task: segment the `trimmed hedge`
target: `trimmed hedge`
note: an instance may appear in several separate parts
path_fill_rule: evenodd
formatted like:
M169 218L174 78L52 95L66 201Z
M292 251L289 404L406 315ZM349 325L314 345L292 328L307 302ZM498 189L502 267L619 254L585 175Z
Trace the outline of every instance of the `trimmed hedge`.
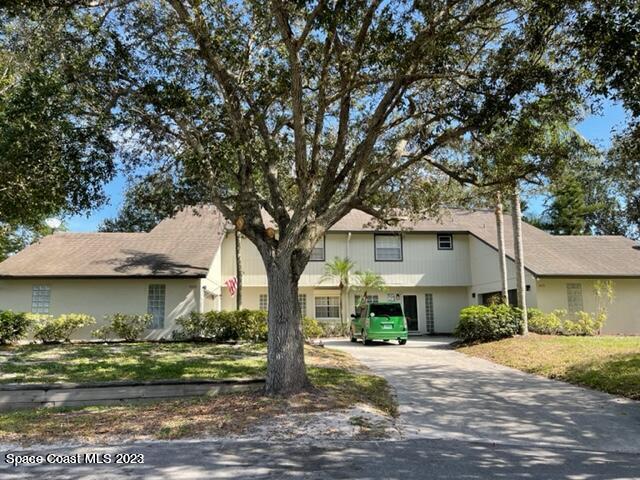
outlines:
M26 337L28 331L32 323L32 319L24 312L14 312L10 310L6 310L4 311L0 311L0 344L8 344Z
M521 332L522 323L520 309L501 304L495 304L491 306L476 305L467 307L461 310L459 324L453 333L467 343L492 341L513 336ZM598 314L591 314L587 312L577 312L570 317L565 310L555 310L549 313L545 313L536 308L527 308L529 332L550 335L590 336L599 334L607 317L604 311Z
M176 323L181 329L177 336L193 340L206 340L219 342L232 341L267 341L267 313L260 310L245 310L235 311L212 311L204 313L193 312L188 316L177 319Z
M466 343L476 342L486 342L514 336L520 332L522 323L520 310L503 304L495 304L491 306L476 305L463 308L460 313L460 321L453 334L459 337Z
M231 341L241 341L262 342L267 340L268 331L267 318L267 312L260 310L244 310L235 311L212 311L204 313L193 312L188 316L177 319L176 323L181 329L174 334L174 338L193 340L222 342ZM324 334L323 326L316 319L305 317L302 321L303 334L306 339L322 337Z

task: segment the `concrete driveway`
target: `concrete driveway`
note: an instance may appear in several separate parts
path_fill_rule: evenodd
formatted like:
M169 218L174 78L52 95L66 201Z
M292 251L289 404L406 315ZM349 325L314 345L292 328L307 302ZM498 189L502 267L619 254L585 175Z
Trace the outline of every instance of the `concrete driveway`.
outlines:
M412 337L405 346L389 343L377 342L371 346L336 340L327 342L327 346L345 351L353 355L379 374L384 376L396 388L400 409L400 422L407 439L416 438L431 438L501 444L558 447L605 452L640 453L640 403L560 382L546 379L456 352L449 346L452 338L424 337Z

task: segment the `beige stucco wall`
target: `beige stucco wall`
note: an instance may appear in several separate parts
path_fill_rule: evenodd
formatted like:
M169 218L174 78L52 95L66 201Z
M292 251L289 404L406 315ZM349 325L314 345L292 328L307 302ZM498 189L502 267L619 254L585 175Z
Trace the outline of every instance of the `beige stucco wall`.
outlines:
M143 314L147 312L148 286L152 284L166 284L165 303L165 325L163 329L150 330L146 338L158 338L169 335L176 319L198 308L200 280L196 279L123 279L70 279L0 280L0 309L10 309L16 311L31 311L32 293L32 285L48 285L50 289L50 314L57 315L68 313L86 313L96 318L96 325L80 330L74 338L90 338L91 331L104 324L104 316L113 313Z
M493 248L475 237L471 236L469 242L471 280L471 284L468 290L468 304L476 304L480 303L480 294L498 291L501 291L501 285L499 259L498 252ZM529 271L525 271L525 283L531 288L526 294L527 305L531 307L537 306L536 285L536 281L534 276ZM508 289L516 289L516 271L515 262L507 257L507 279ZM527 252L524 252L526 260ZM475 297L471 296L475 293Z
M603 329L604 334L631 334L640 335L640 279L611 279L614 285L615 297L612 303L608 308L608 318ZM583 309L588 312L596 312L596 296L594 292L594 283L598 279L590 278L575 279L571 278L540 278L537 285L538 306L542 311L548 312L557 309L568 309L567 283L578 283L582 284Z

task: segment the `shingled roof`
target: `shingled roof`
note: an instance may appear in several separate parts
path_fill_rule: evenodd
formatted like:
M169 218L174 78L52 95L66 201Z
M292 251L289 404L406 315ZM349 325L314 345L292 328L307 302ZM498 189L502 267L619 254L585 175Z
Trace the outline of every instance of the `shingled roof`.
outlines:
M223 237L225 223L221 214L210 206L197 209L186 209L179 212L173 217L164 220L148 233L57 233L46 237L17 254L0 263L0 277L197 277L205 277Z
M205 277L226 230L231 227L215 207L203 207L196 210L187 209L163 221L149 233L58 233L46 237L0 264L0 277ZM640 251L633 241L621 236L554 236L525 223L523 233L526 268L537 276L627 277L640 277ZM432 232L469 233L493 248L497 248L495 217L491 210L466 210L452 209L444 211L439 219L406 220L390 230ZM331 231L376 231L380 229L372 217L362 211L354 210L334 225ZM507 215L505 219L505 247L507 256L513 258L511 218Z

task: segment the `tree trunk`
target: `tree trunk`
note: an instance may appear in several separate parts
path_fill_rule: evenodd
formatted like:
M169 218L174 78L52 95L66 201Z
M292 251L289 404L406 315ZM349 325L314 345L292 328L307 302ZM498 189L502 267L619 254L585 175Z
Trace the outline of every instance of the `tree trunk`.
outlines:
M500 192L496 192L496 206L495 210L497 231L497 237L499 256L499 262L501 282L501 292L502 302L507 305L509 305L508 291L507 268L505 252L503 206Z
M341 284L340 289L339 304L340 314L340 318L341 328L344 329L345 323L345 313L343 309L343 304L344 288Z
M236 299L236 309L239 310L242 308L242 274L241 251L241 233L235 228L235 251L236 273L237 284Z
M526 289L525 280L524 257L522 231L521 211L519 190L517 185L515 185L511 199L514 242L514 247L516 266L518 306L522 311L522 324L521 333L525 336L528 332L528 320L526 302Z
M304 342L298 296L298 279L293 273L290 257L271 260L267 266L269 308L268 313L268 359L265 392L270 395L288 395L297 393L311 386L306 373L304 358Z

